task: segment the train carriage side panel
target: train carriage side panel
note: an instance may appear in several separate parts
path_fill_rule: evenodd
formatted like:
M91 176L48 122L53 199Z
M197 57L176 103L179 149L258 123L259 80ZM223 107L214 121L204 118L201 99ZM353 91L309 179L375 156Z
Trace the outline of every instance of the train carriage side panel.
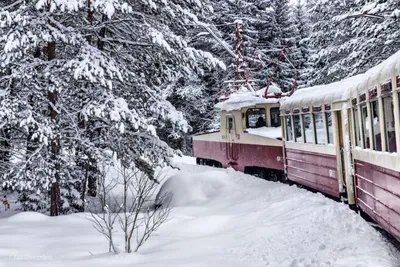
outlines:
M222 133L218 131L213 133L199 135L193 137L193 154L196 158L209 159L220 162L223 166L227 164L227 154L225 142L221 140Z
M358 127L353 126L354 138L357 147L352 150L354 162L355 184L357 203L360 209L366 213L386 230L400 240L400 155L399 151L400 147L400 107L399 96L400 80L395 72L388 73L386 72L370 78L356 93L352 105L354 116L358 121ZM373 124L373 128L368 126Z
M353 151L358 205L365 212L382 226L400 240L400 158L395 154L376 153L366 150L356 149Z
M285 144L286 150L286 161L287 175L288 179L332 196L338 198L339 196L339 187L337 173L337 168L336 151L334 146L322 146L306 144L288 142Z
M282 171L284 167L283 162L283 144L281 140L256 135L248 133L244 130L245 124L243 121L243 116L241 110L227 112L225 111L221 112L221 130L217 132L193 136L193 153L196 158L209 159L222 163L222 167L232 167L236 170L244 172L246 167L258 167L262 168ZM265 105L267 108L271 105Z
M319 103L314 106L304 107L300 99L300 104L293 103L290 111L283 110L282 116L286 121L284 130L286 139L285 146L285 168L288 180L290 180L331 196L338 199L344 194L344 177L346 176L343 170L342 150L343 144L340 144L340 137L342 133L341 122L338 118L342 116L341 113L343 102L332 105L323 105Z
M244 171L246 167L259 167L267 169L271 169L283 171L284 167L283 160L283 156L282 141L270 138L261 137L250 134L244 133L241 141L238 146L240 158L237 162L237 170Z

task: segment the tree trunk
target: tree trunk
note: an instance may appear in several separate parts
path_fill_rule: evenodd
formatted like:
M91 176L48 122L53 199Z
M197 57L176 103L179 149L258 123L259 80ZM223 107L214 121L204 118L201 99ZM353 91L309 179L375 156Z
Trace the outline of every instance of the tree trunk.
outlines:
M60 164L58 161L59 156L61 147L60 143L60 139L58 125L58 113L56 107L58 99L58 95L57 91L53 90L54 91L48 91L49 108L50 118L53 123L54 123L56 132L54 132L55 136L51 142L51 158L54 165L54 176L52 181L51 190L51 201L50 216L58 216L60 213L61 198L60 195ZM49 42L47 48L47 52L48 60L50 61L56 58L56 42ZM48 82L51 83L51 81Z
M93 20L94 16L92 8L92 0L87 0L87 6L88 10L87 19L90 25L94 24L93 23ZM90 35L88 35L87 40L89 43L90 45L92 37L91 35Z
M87 184L88 172L84 161L79 157L81 157L81 153L78 153L78 161L77 165L82 169L85 170L84 178L82 183L81 186L81 191L82 189L81 196L82 204L79 210L80 212L84 212L85 208L86 193L87 189ZM79 150L80 152L80 149Z
M0 131L0 139L1 137L0 144L1 148L0 159L0 163L3 167L5 171L9 169L9 165L11 156L11 131L10 129L7 125L5 128Z
M88 170L88 191L88 195L92 197L96 197L97 193L97 180L99 172L97 164L97 160L93 158L90 155L87 166Z
M107 27L103 26L100 31L99 33L99 37L97 45L99 50L102 51L104 51L104 41L101 39L105 38L106 34L107 30L106 32L106 28ZM107 17L108 16L104 15L102 17L102 22L103 22L107 21Z

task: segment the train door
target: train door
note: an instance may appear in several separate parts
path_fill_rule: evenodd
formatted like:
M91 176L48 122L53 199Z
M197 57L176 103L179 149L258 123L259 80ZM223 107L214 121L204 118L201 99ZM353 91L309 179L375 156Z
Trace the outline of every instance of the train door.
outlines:
M238 148L236 143L237 133L235 119L236 118L232 115L227 115L226 118L226 135L225 133L226 139L226 151L227 159L230 160L237 160L238 158Z
M352 164L351 151L352 144L351 144L349 119L345 118L351 115L351 110L346 110L344 111L339 111L335 112L336 114L337 127L338 139L337 137L338 166L340 170L339 173L339 178L343 186L343 189L340 196L342 200L351 205L355 205L354 191L351 172Z
M346 190L345 175L346 177L345 168L345 154L344 141L343 130L342 117L342 113L341 111L337 111L338 112L335 112L336 116L337 132L338 137L336 138L337 142L337 156L338 170L339 184L342 184L343 189L341 189L341 193L340 197L342 198L346 198L346 193L345 195Z

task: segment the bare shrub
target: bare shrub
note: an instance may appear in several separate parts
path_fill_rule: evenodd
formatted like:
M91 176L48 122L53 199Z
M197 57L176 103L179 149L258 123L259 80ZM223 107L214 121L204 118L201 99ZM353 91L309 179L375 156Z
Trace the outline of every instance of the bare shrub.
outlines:
M171 208L169 207L168 202L171 198L166 195L162 196L157 196L157 203L163 203L162 207L155 202L155 198L161 174L154 176L150 179L148 175L139 169L126 164L115 164L119 177L114 177L108 181L106 179L106 172L102 172L101 178L99 181L99 187L98 202L101 209L89 209L90 213L90 219L93 223L94 228L103 235L105 236L109 243L109 251L117 252L117 248L113 237L114 231L114 225L117 220L124 235L124 248L127 253L137 252L140 248L162 224L168 220ZM122 187L122 192L114 193L111 191L118 186ZM136 240L136 245L132 245L132 240Z
M119 212L122 210L122 206L114 205L110 210L109 203L111 204L112 195L111 192L117 185L117 179L114 178L107 182L107 173L106 168L104 165L99 176L98 183L98 187L99 191L97 199L89 203L89 210L90 216L88 219L93 223L93 227L107 239L109 247L109 252L117 253L118 251L115 245L113 236L114 232L114 225L117 220ZM114 204L119 203L114 199Z
M150 197L154 197L156 192L159 179L156 176L156 179L151 179L143 172L137 169L131 169L121 165L119 172L121 173L123 181L122 208L119 218L119 222L124 234L125 248L125 252L131 253L132 251L137 252L138 250L151 235L154 232L167 220L170 212L168 205L161 209L156 207L154 200ZM136 231L137 246L132 250L132 238Z

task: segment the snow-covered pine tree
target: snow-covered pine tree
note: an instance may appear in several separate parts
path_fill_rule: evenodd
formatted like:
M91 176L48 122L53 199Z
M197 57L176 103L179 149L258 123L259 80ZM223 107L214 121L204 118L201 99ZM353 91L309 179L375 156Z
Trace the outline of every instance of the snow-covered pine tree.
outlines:
M358 9L359 2L355 1L345 1L335 0L331 1L309 0L307 5L312 23L312 33L310 37L310 44L315 53L313 56L314 71L308 84L311 85L329 83L359 72L353 68L355 62L358 58L357 46L366 41L363 34L358 34L352 30L352 20L347 19L347 15Z
M198 15L198 22L195 21L186 27L187 31L185 38L189 46L195 48L215 64L202 60L198 61L196 69L173 79L170 83L166 83L162 94L176 109L182 112L185 119L189 122L192 132L201 132L210 129L210 119L214 117L213 108L215 101L219 96L220 91L216 84L220 79L217 78L226 68L225 64L214 56L215 52L214 48L220 45L213 35L220 36L219 32L212 24L209 17L212 12L212 7L203 2L204 7L202 13ZM166 123L157 129L160 137L175 149L179 149L186 154L191 154L191 138L187 134L181 133L171 134L171 123Z
M223 39L232 47L234 42L233 22L239 20L244 23L245 53L245 58L248 66L248 70L252 69L252 78L259 80L259 88L267 86L269 76L276 76L273 80L285 90L290 90L293 85L296 76L292 66L286 60L280 61L278 70L275 74L275 67L273 63L279 58L281 50L285 48L290 60L295 66L302 55L296 45L297 28L290 10L289 1L260 0L248 1L225 1L213 0L214 15L213 21L221 31L223 35ZM232 56L222 51L218 54L224 55L224 59L227 63L228 67L228 73L225 77L225 80L233 80L233 60Z
M61 188L67 184L71 184L71 178L79 182L80 178L69 172L70 166L74 161L74 148L70 140L79 140L80 136L74 131L76 127L75 111L76 102L88 95L88 89L94 85L99 92L96 99L99 103L112 100L112 80L122 79L122 75L114 62L88 44L83 31L72 31L71 27L87 26L86 23L79 25L81 14L80 9L86 8L85 1L71 3L66 1L46 1L18 2L1 13L1 23L3 34L1 38L1 46L2 69L10 69L11 73L2 80L2 87L8 94L7 100L18 105L14 112L20 115L13 119L9 118L8 122L25 137L26 143L14 136L14 160L4 174L4 182L21 190L21 199L26 209L50 209L50 214L54 216L71 209L71 205L82 206L83 204L79 197L79 183L73 182L78 188ZM122 10L126 8L119 3L114 3L113 8ZM105 6L98 6L97 10L102 13L106 11ZM95 114L87 114L89 118ZM114 110L111 106L109 112Z
M11 128L13 134L9 139L12 143L12 161L2 163L2 179L4 184L19 189L25 210L51 210L52 215L81 209L85 199L85 184L89 182L88 177L95 175L97 166L111 157L112 153L125 154L124 158L130 158L130 162L153 178L153 167L166 163L171 153L170 148L157 137L155 128L167 121L173 125L172 131L185 131L189 128L182 116L165 98L162 93L166 85L178 78L188 76L199 67L199 62L212 65L217 63L211 55L187 46L186 25L197 21L197 15L204 10L200 1L134 1L100 1L82 0L73 2L57 0L38 0L27 2L20 1L5 7L0 12L1 41L0 45L1 73L7 73L0 81L0 87L5 90L1 97L4 122L0 129ZM49 200L49 188L53 188L52 206ZM93 172L87 177L86 172Z
M255 16L255 6L254 1L250 1L236 0L232 1L220 0L211 1L214 12L212 16L212 21L216 27L220 32L220 37L232 51L234 51L235 37L235 30L236 22L240 22L243 26L244 32L243 36L244 42L244 56L247 57L247 62L254 50L255 44L257 41L258 35L253 26L252 21ZM234 90L233 82L235 75L235 60L233 55L227 51L224 47L219 44L211 48L220 56L227 66L226 72L222 74L219 84L221 95L227 95ZM228 81L231 83L224 83Z
M275 81L282 89L284 91L289 91L294 85L296 78L296 74L295 69L298 69L301 64L302 58L302 54L297 45L298 45L299 30L296 23L295 18L289 6L289 0L276 0L274 3L274 22L276 25L273 32L277 49L284 49L287 55L287 59L284 58L280 61Z
M385 0L381 1L375 0L371 1L367 1L356 0L357 6L345 14L342 18L351 21L351 31L355 37L354 44L354 50L349 56L350 71L349 75L352 75L363 72L376 65L391 55L399 50L399 45L400 31L398 26L400 17L400 2L395 0ZM359 16L360 14L367 15L375 15L378 17L368 16Z
M188 119L194 132L199 132L218 127L216 122L219 118L213 107L220 95L227 94L233 89L233 85L229 87L224 81L234 80L234 57L223 47L226 46L233 50L235 34L235 22L240 21L244 23L245 57L247 63L246 76L250 79L260 80L256 89L265 88L269 77L274 74L274 67L272 63L277 58L282 47L279 33L281 28L276 22L274 4L273 0L240 1L223 1L215 0L211 2L213 8L212 21L204 19L216 36L222 40L223 45L210 36L209 32L201 27L191 27L193 38L189 44L197 48L219 56L228 67L224 72L224 68L210 69L204 68L199 72L193 74L191 79L178 79L169 85L165 93L176 108L183 111L184 116ZM295 74L292 67L286 62L284 66L291 77L290 85L286 89L290 89L293 84ZM296 64L298 50L294 48L293 44L290 44L291 48L289 53L293 52L292 59ZM181 148L185 140L181 138L174 142L172 137L169 142L175 144L177 148ZM164 132L169 132L169 128L164 126ZM186 147L190 148L190 144L186 142ZM293 32L296 25L291 25ZM195 96L189 92L196 92ZM292 36L292 31L287 34ZM286 28L287 24L281 27Z
M275 69L273 63L279 56L280 50L279 43L276 38L277 38L279 29L275 17L275 11L274 2L270 0L263 0L261 1L254 1L254 6L251 10L249 22L252 26L251 30L257 33L255 44L250 48L248 55L250 58L248 59L252 74L255 79L258 80L259 88L257 89L264 88L268 84L268 80L271 75L275 75Z
M307 2L307 4L313 24L310 42L316 52L313 56L315 67L310 84L326 83L338 80L364 72L373 66L379 63L398 50L398 39L400 32L397 27L400 2L392 0L354 1L333 1L311 0Z
M313 66L311 60L311 56L313 52L311 51L309 46L310 28L310 23L308 15L305 9L305 4L300 0L298 0L295 5L292 6L293 17L293 21L294 25L297 29L296 42L297 49L299 50L298 59L296 63L296 67L298 72L298 87L300 88L305 87L312 72Z

